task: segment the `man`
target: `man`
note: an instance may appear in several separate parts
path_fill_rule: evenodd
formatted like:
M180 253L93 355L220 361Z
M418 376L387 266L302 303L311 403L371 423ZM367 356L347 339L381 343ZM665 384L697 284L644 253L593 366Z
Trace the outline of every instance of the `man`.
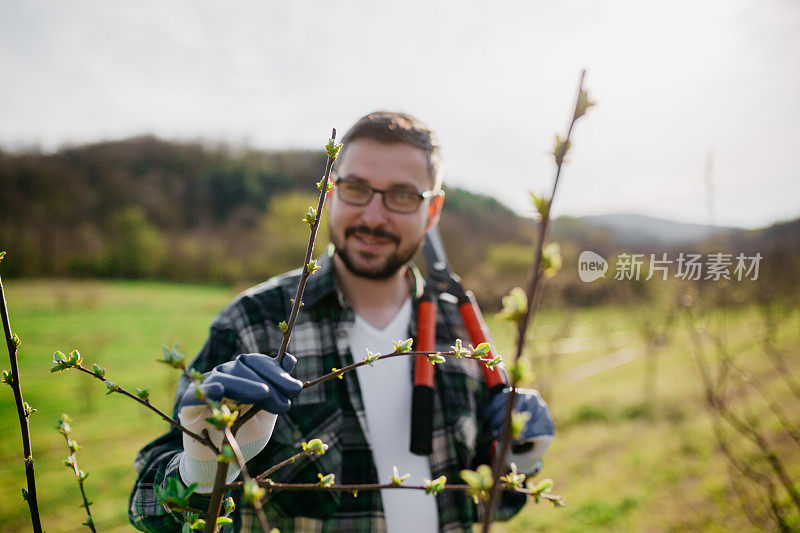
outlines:
M362 117L344 137L334 176L336 186L328 199L330 234L334 250L320 258L321 269L310 277L288 351L282 365L262 354L275 355L283 337L277 325L288 316L299 278L297 271L274 278L239 295L212 323L210 337L191 367L206 373L201 388L211 399L226 399L263 408L237 434L251 472L258 473L299 452L301 442L320 437L330 447L324 455L304 458L275 472L271 477L275 482L316 483L321 475L333 473L337 484L387 483L395 465L401 474L410 473L409 485L446 475L450 482L460 482L459 471L474 466L477 443L496 437L507 397L505 393L489 398L477 361L451 358L436 366L433 423L433 452L427 457L409 453L413 358L396 356L301 391L301 383L362 359L366 351L391 353L392 342L415 336L415 307L425 282L409 262L422 245L425 233L438 222L443 203L441 159L437 140L429 128L409 114L378 112ZM379 491L272 491L263 502L270 524L283 531L468 531L476 517L476 505L462 492L444 491L434 497L421 491L390 489ZM136 464L140 473L130 501L130 520L140 529L154 531L179 530L180 523L157 503L153 489L173 478L199 485L196 505L203 507L203 494L211 491L216 457L192 439L173 429L140 451ZM552 418L537 392L523 392L515 408L531 414L522 438L535 444L531 450L514 457L522 472L534 473L553 433ZM208 415L185 378L178 386L175 411L183 424L200 433ZM439 302L436 349L449 350L456 338L467 339L455 304ZM500 504L497 517L508 518L524 504L524 496L507 493ZM258 529L252 509L237 507L234 528L246 531ZM232 467L229 482L239 473Z

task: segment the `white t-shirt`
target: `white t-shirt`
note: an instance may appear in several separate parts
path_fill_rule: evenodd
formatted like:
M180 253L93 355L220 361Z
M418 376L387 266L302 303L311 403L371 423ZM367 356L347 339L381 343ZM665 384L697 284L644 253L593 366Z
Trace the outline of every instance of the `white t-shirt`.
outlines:
M397 466L401 476L410 473L407 484L422 484L424 479L431 479L429 457L412 454L409 449L410 441L411 403L413 386L411 378L413 358L408 356L398 356L360 367L356 369L367 421L367 438L372 450L380 483L388 483L393 473L393 466ZM438 528L438 513L434 497L418 490L384 489L381 494L388 533L412 532L417 533L435 532ZM350 348L355 362L363 358L368 347L372 352L385 354L394 351L392 341L399 341L407 338L412 311L410 297L403 304L397 314L389 324L379 330L357 315L350 337Z

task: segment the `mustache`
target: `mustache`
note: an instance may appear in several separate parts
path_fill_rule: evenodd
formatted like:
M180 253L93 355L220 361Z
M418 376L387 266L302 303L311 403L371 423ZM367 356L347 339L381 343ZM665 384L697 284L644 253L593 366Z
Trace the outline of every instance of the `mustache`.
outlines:
M398 245L401 239L396 235L380 228L370 228L364 225L360 225L358 226L354 226L348 227L345 231L345 237L349 237L357 233L375 237L388 239Z

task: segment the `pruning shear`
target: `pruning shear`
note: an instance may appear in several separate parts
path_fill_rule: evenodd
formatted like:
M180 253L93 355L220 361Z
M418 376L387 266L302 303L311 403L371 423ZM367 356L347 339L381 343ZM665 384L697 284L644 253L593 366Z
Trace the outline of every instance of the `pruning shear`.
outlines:
M473 293L464 289L458 276L450 269L437 226L427 232L422 252L428 269L428 281L418 307L416 351L435 351L437 301L441 295L448 294L457 300L460 314L469 334L473 347L487 341L489 337L488 329L483 319ZM434 365L424 356L416 356L414 366L414 383L412 401L411 437L410 448L411 452L418 455L428 455L432 452ZM491 368L481 365L486 382L492 396L502 391L507 386L505 374L497 367ZM495 355L491 350L486 356L493 359Z

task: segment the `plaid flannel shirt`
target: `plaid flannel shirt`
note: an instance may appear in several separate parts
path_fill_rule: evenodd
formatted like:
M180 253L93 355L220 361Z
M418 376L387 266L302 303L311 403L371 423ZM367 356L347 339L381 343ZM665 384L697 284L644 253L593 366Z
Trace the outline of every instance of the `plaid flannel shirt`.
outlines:
M317 437L330 446L325 454L303 458L271 475L276 482L318 483L318 474L334 473L337 484L387 483L378 479L367 436L365 415L356 372L349 372L341 379L334 379L307 389L297 397L287 415L278 417L271 439L263 451L248 463L249 472L256 474L300 451L301 442ZM447 358L447 362L436 365L433 448L429 459L433 479L445 475L450 483L460 483L460 470L474 467L476 444L487 432L480 416L487 399L482 373L475 360ZM243 353L277 354L283 336L277 325L288 317L300 276L297 270L272 279L242 293L212 321L209 338L191 366L202 373ZM349 334L355 318L336 285L330 255L320 259L321 269L309 278L288 351L299 360L293 375L304 382L354 362L349 350ZM292 531L334 531L373 532L386 531L380 491L361 491L356 494L330 491L272 491L263 502L269 524L284 533ZM153 488L179 476L178 463L183 441L179 431L174 428L144 447L134 462L139 473L129 501L129 519L139 529L146 531L181 531L180 515L166 511L157 501ZM470 531L477 516L476 506L465 493L445 490L436 496L440 532ZM456 305L440 298L437 316L437 349L448 351L456 338L468 339ZM237 504L232 528L237 531L259 531L259 524L251 508L239 506L238 491L232 493ZM498 519L509 519L524 505L525 496L506 492L497 511ZM424 284L416 268L412 268L413 298L420 298ZM192 497L194 506L205 510L208 499L200 495ZM177 389L176 403L190 383L182 376ZM412 318L410 336L415 336L416 320Z

